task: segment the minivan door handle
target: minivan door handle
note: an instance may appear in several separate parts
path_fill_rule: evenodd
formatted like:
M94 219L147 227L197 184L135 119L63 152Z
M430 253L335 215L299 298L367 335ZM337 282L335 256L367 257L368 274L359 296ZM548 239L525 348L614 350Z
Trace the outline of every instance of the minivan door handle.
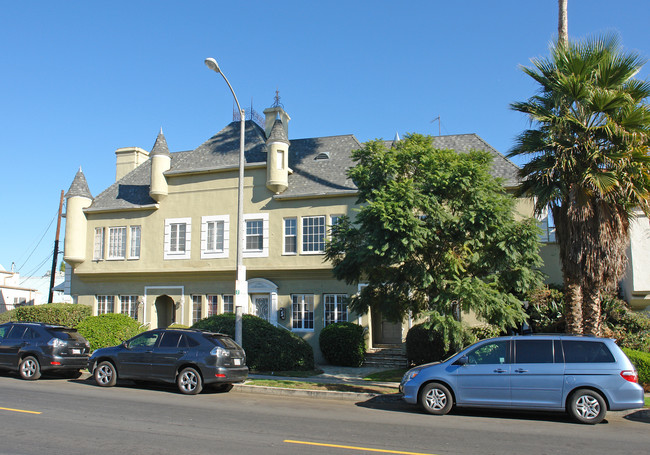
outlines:
M497 373L506 373L507 371L508 370L500 369L495 369L494 372Z
M525 369L523 369L519 368L521 369L516 369L515 372L518 373L525 373L529 371Z

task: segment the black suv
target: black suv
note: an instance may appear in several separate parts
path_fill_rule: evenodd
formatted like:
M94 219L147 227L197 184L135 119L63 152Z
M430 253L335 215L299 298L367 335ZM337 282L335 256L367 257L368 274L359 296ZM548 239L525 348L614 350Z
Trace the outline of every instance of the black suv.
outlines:
M88 368L99 386L106 387L115 385L118 378L145 381L175 382L183 394L199 394L205 384L214 384L219 391L229 392L233 383L242 382L248 377L248 371L244 350L227 335L192 329L154 329L140 334L115 347L102 348L95 351L88 361Z
M86 367L90 350L88 341L74 329L61 326L29 322L9 322L0 325L0 367L18 372L23 379L30 380L35 380L39 378L42 372L51 371L65 372L72 377L79 375L79 370Z

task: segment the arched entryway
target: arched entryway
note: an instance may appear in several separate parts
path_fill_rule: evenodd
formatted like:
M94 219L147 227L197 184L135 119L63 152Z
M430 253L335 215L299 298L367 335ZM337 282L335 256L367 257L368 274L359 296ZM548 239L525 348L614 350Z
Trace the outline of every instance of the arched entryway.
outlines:
M174 302L172 298L166 295L162 295L157 297L155 301L155 306L157 326L159 328L166 328L174 322L175 311L174 310Z

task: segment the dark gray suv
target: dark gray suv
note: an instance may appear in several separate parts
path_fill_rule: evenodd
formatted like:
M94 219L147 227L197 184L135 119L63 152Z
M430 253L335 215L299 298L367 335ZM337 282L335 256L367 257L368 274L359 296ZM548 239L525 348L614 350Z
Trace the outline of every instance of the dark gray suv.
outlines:
M176 383L180 391L185 394L199 394L205 384L214 384L219 391L229 391L234 383L243 382L248 377L248 369L244 350L227 335L192 329L154 329L140 334L115 347L103 348L94 351L88 362L88 368L99 386L106 387L115 385L118 378L145 381Z
M78 376L81 369L86 368L90 349L87 340L78 333L75 329L42 323L20 322L9 322L0 325L0 367L19 372L21 378L28 380L37 380L43 372L52 371L63 372L70 376Z

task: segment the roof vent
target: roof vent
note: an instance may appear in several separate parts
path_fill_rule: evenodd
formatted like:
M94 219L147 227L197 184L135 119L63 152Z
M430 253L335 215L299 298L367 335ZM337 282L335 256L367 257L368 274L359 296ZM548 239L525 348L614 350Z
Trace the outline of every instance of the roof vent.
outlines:
M321 152L313 159L316 160L328 160L330 157L330 153L328 152Z

